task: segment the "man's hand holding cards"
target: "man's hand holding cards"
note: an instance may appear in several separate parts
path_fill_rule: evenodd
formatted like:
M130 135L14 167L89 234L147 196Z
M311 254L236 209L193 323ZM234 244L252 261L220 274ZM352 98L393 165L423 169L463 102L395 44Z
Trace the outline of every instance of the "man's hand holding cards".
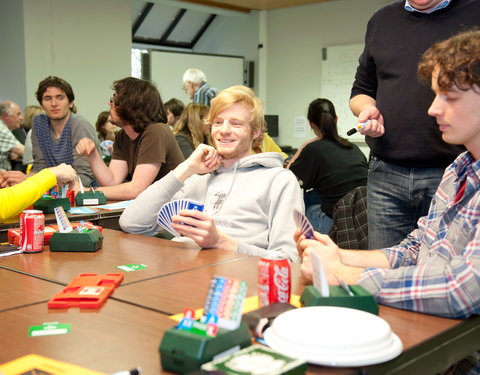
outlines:
M159 212L157 219L157 223L163 228L177 237L181 235L172 227L172 218L180 213L180 211L186 210L190 210L203 211L204 205L194 201L184 199L182 200L177 200L169 202L163 205Z
M307 239L315 239L314 231L312 226L304 214L300 211L295 209L293 213L295 222L298 230L300 231L300 235L303 236Z

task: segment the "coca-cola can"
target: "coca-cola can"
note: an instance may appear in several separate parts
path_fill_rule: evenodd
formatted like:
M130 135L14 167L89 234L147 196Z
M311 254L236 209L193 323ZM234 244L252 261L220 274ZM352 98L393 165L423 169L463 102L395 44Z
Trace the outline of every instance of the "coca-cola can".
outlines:
M19 245L19 249L26 253L35 253L43 251L45 218L42 211L38 210L24 210L20 216L20 226L21 232Z
M291 273L289 260L285 257L273 255L272 256L262 257L259 262L258 269L258 288L259 306L261 307L278 302L283 303L290 303L291 287Z

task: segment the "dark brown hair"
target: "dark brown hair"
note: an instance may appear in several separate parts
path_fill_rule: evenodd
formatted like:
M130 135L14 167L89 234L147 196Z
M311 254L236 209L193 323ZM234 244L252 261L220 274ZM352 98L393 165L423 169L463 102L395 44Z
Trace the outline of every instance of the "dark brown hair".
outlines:
M108 120L110 113L109 111L102 111L98 116L95 126L95 127L97 131L101 136L101 137L105 138L107 135L106 131L103 127L103 126Z
M319 98L311 102L308 109L307 117L308 121L312 123L320 130L323 139L328 139L338 144L344 148L352 148L354 145L344 138L339 136L337 126L337 115L333 104L329 99Z
M115 81L112 88L116 92L113 99L116 111L121 120L125 123L133 126L133 128L137 133L141 133L149 124L161 122L166 123L167 119L165 107L157 89L152 82L131 77L129 77Z
M54 76L49 76L40 82L35 94L38 102L42 106L42 100L44 92L50 87L56 87L64 92L68 99L69 103L73 102L75 98L73 90L70 84L66 81L58 77ZM71 112L76 113L77 111L75 105L71 108Z
M419 77L426 82L430 82L434 69L438 67L439 71L437 85L442 90L449 90L454 85L461 90L467 90L471 88L478 90L480 86L480 29L476 28L471 30L460 33L444 41L438 42L428 49L423 55L419 63L418 72Z

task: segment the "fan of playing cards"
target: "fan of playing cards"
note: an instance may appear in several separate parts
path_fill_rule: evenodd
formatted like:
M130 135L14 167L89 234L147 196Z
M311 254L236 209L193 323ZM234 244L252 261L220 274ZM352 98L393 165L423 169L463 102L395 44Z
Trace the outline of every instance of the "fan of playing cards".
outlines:
M297 228L305 238L310 239L315 239L313 227L312 226L304 214L300 211L296 209L294 209L293 216L294 214L294 218Z
M182 200L175 200L167 203L162 206L157 217L157 223L163 228L177 237L181 235L174 230L171 224L173 216L177 215L178 212L182 210L191 210L204 211L204 205L194 201L184 199Z

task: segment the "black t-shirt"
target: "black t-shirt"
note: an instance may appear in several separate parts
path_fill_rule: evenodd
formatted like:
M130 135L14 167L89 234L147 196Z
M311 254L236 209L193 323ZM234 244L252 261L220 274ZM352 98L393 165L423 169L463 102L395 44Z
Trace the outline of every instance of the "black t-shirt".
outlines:
M302 181L304 189L314 188L319 193L322 198L322 211L331 216L332 216L334 206L338 200L358 186L363 186L367 184L367 179L368 165L365 156L356 145L349 149L343 147L337 143L329 140L321 139L310 143L304 148L298 157L290 167L293 173Z
M167 125L160 123L148 125L145 129L135 140L131 140L124 131L118 132L115 138L113 155L111 159L124 160L127 162L128 170L128 180L131 180L136 166L140 164L157 163L161 163L162 165L154 181L156 181L166 175L185 159L178 145L172 132Z
M373 15L368 23L365 41L365 49L359 60L359 64L352 90L352 96L364 94L376 99L376 105L384 117L385 132L383 136L374 138L366 136L366 141L374 155L387 162L407 167L430 168L437 167L444 168L453 161L458 154L465 149L460 146L444 143L434 117L428 115L427 111L434 98L429 82L423 83L417 77L418 62L423 53L436 42L447 39L464 29L470 28L475 25L480 26L480 0L454 0L445 8L428 14L417 12L410 12L404 9L405 1L401 0L384 6Z

